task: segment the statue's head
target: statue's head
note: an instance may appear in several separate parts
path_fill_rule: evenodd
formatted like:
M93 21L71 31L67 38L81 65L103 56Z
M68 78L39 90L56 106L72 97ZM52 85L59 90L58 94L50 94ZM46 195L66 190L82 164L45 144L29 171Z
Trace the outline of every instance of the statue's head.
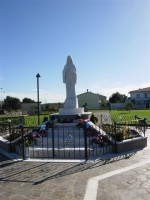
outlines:
M73 64L71 56L68 56L67 59L67 64Z

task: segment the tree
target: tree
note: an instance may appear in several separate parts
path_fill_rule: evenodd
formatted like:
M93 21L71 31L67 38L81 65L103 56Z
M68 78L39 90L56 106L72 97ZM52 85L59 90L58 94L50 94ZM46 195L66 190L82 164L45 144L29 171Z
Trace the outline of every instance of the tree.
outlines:
M11 110L17 110L21 108L21 103L19 99L14 97L7 96L5 100L4 98L4 107L5 109L10 111Z
M46 104L42 104L41 107L42 111L49 111L49 104L47 102Z
M25 97L22 101L24 103L31 103L35 102L35 101L29 98Z
M113 93L109 99L109 102L112 103L124 103L127 98L128 97L124 94L121 94L118 92L114 93Z
M130 112L131 108L132 110L133 103L132 102L128 102L125 106L125 109Z

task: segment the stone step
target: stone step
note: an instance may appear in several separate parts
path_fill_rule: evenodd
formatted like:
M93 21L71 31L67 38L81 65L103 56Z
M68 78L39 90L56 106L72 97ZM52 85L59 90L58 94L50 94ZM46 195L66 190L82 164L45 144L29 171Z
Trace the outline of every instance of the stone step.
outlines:
M64 148L54 148L54 153L55 157L54 158L69 159L84 159L85 157L85 147L67 148L68 147ZM26 149L26 153L27 157L34 158L53 158L53 153L53 149L51 148L31 148L31 147L28 149ZM113 150L112 146L103 147L97 146L96 148L90 147L87 148L87 152L88 156L94 156L101 155L107 153L113 152Z
M85 157L85 148L58 148L60 149L56 148L54 149L54 153L55 157L54 158L69 159L84 159ZM47 148L49 149L45 148L30 148L28 152L29 152L29 155L27 155L31 158L53 158L53 150L52 148Z

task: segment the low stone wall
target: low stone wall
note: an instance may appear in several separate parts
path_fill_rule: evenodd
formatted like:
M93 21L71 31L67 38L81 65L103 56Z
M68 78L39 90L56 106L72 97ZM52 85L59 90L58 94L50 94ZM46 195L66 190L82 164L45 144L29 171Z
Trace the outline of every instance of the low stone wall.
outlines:
M147 146L147 137L139 137L137 138L129 139L122 142L117 142L116 145L116 153L120 153L133 150L143 148Z

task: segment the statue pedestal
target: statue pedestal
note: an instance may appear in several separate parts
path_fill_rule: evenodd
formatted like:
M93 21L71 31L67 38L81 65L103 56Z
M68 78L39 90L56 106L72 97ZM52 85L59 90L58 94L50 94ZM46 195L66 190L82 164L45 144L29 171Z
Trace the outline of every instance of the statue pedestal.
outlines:
M83 119L90 119L91 115L91 112L84 112L84 108L60 108L59 111L59 113L55 113L50 115L53 119L62 120L68 120L72 121L78 119L79 117Z
M60 108L59 110L59 114L62 115L79 115L84 113L84 108Z

